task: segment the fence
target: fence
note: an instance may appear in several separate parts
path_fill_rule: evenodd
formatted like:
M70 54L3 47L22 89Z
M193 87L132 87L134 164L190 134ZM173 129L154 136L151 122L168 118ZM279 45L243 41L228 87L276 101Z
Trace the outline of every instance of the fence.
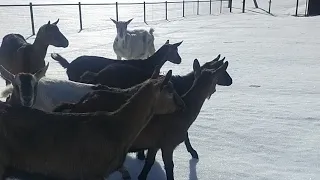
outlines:
M209 3L209 14L212 14L212 3L215 2L220 2L220 12L221 14L222 5L223 1L227 1L228 3L228 7L231 13L232 11L232 0L193 0L188 1L182 0L184 1L178 1L172 2L168 1L162 2L152 2L130 3L117 3L119 2L111 3L82 3L80 2L76 3L72 3L50 4L34 4L30 2L29 4L11 5L0 5L0 7L29 7L31 24L32 31L32 35L35 35L34 17L33 8L38 6L42 7L47 6L78 6L80 32L83 28L83 15L82 8L86 6L113 6L115 9L115 14L117 22L119 19L119 10L121 6L130 5L139 6L143 6L143 20L146 24L147 22L146 11L146 5L164 4L165 8L165 20L168 20L168 4L180 4L182 12L181 17L185 17L185 9L186 4L191 3L196 3L197 5L197 13L195 14L199 15L200 9L200 4L205 3Z
M253 0L255 6L255 8L261 9L262 10L270 14L272 14L271 11L272 4L272 0L268 0L267 2L267 6L269 7L263 6L268 9L267 10L263 9L262 8L258 6L257 0ZM299 15L298 10L299 12L299 6L300 2L304 3L300 0L296 0L296 3L294 5L295 7L295 11L294 16L301 16L301 11ZM303 12L303 16L308 16L308 11L307 11L309 4L309 0L305 0L305 8L304 6L305 11ZM246 1L247 1L249 0L242 0L242 8L241 6L242 13L245 13L246 7ZM252 0L251 0L248 1L252 1ZM260 1L259 3L261 3Z

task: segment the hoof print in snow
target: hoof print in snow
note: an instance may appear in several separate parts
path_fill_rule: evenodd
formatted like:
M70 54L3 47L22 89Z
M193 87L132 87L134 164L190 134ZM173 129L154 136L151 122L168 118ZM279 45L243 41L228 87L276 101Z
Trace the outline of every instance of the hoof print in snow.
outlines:
M251 85L248 87L254 87L257 88L262 86L259 85Z

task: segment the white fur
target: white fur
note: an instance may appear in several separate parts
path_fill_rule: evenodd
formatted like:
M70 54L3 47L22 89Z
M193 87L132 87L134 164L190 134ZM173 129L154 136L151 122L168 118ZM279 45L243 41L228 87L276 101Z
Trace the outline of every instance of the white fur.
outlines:
M53 79L46 77L44 77L39 80L38 84L36 101L33 107L34 108L50 112L57 106L63 103L77 103L83 96L89 92L93 91L92 88L95 85L75 82L67 80L63 80ZM4 91L2 91L2 96L8 96L13 90L12 85L10 85L6 87Z
M113 46L114 51L117 56L117 59L120 60L123 58L128 59L146 59L155 53L153 29L151 28L148 33L148 31L141 29L132 30L130 31L125 28L124 29L124 37L122 38L117 34L114 41Z

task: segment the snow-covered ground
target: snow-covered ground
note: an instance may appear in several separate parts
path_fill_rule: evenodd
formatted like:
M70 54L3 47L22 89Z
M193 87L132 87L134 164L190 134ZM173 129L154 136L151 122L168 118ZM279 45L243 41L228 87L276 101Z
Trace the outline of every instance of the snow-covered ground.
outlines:
M162 71L172 69L174 74L185 74L192 70L192 63L194 58L198 58L202 64L220 54L226 57L230 64L228 70L234 81L233 85L229 87L217 87L217 91L210 100L206 101L197 119L190 129L191 142L199 154L200 158L199 162L194 161L186 150L183 144L177 148L174 154L175 172L175 179L228 180L235 179L252 180L265 179L280 180L320 180L320 68L319 64L320 56L320 42L319 38L320 26L320 17L293 17L295 10L295 0L283 0L273 2L272 11L275 16L271 16L258 9L253 9L253 3L247 0L247 8L256 12L248 11L244 14L240 13L241 1L234 2L235 8L233 13L229 13L224 2L222 14L206 15L200 11L200 16L192 15L195 11L189 6L187 18L180 18L181 13L169 9L169 22L162 20L165 16L159 17L155 11L164 12L163 7L156 7L148 13L147 19L151 19L153 13L153 20L146 25L142 23L140 8L135 11L120 11L120 18L125 20L131 17L136 17L133 12L139 14L129 27L155 27L155 48L159 48L168 38L172 42L184 41L179 49L183 62L179 65L166 63ZM55 7L36 7L36 28L50 20L60 19L59 26L70 42L70 46L66 49L49 47L47 59L50 63L48 76L67 79L64 69L50 58L50 52L58 52L70 61L81 55L96 55L110 57L116 57L112 49L112 44L115 33L115 27L108 18L114 16L114 11L107 11L100 7L91 6L84 11L84 30L78 34L78 22L77 9L73 10L69 7L62 9ZM1 37L10 32L17 32L27 36L31 34L27 7L23 12L13 8L0 8L0 21L2 25L0 32ZM149 175L149 179L165 179L165 174L160 152L156 162ZM144 163L134 159L134 156L127 156L126 165L135 180ZM267 0L257 0L262 8L267 10ZM119 173L115 173L111 179L119 179ZM12 2L8 0L0 0L3 4ZM24 0L13 0L17 3L25 3ZM215 4L214 8L218 10L220 4ZM299 12L303 14L305 10L301 8ZM5 81L0 81L2 89ZM304 7L305 0L299 6ZM75 2L75 0L63 1L66 2ZM38 0L33 3L45 2ZM27 41L33 42L33 37Z

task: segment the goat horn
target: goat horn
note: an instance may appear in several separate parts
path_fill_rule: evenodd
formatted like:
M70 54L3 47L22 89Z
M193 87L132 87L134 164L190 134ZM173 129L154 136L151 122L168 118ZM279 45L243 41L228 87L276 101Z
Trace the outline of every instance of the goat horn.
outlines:
M13 74L1 65L0 64L0 69L1 77L11 82L14 80L15 75Z
M52 23L52 24L56 25L59 21L59 17L56 22Z

